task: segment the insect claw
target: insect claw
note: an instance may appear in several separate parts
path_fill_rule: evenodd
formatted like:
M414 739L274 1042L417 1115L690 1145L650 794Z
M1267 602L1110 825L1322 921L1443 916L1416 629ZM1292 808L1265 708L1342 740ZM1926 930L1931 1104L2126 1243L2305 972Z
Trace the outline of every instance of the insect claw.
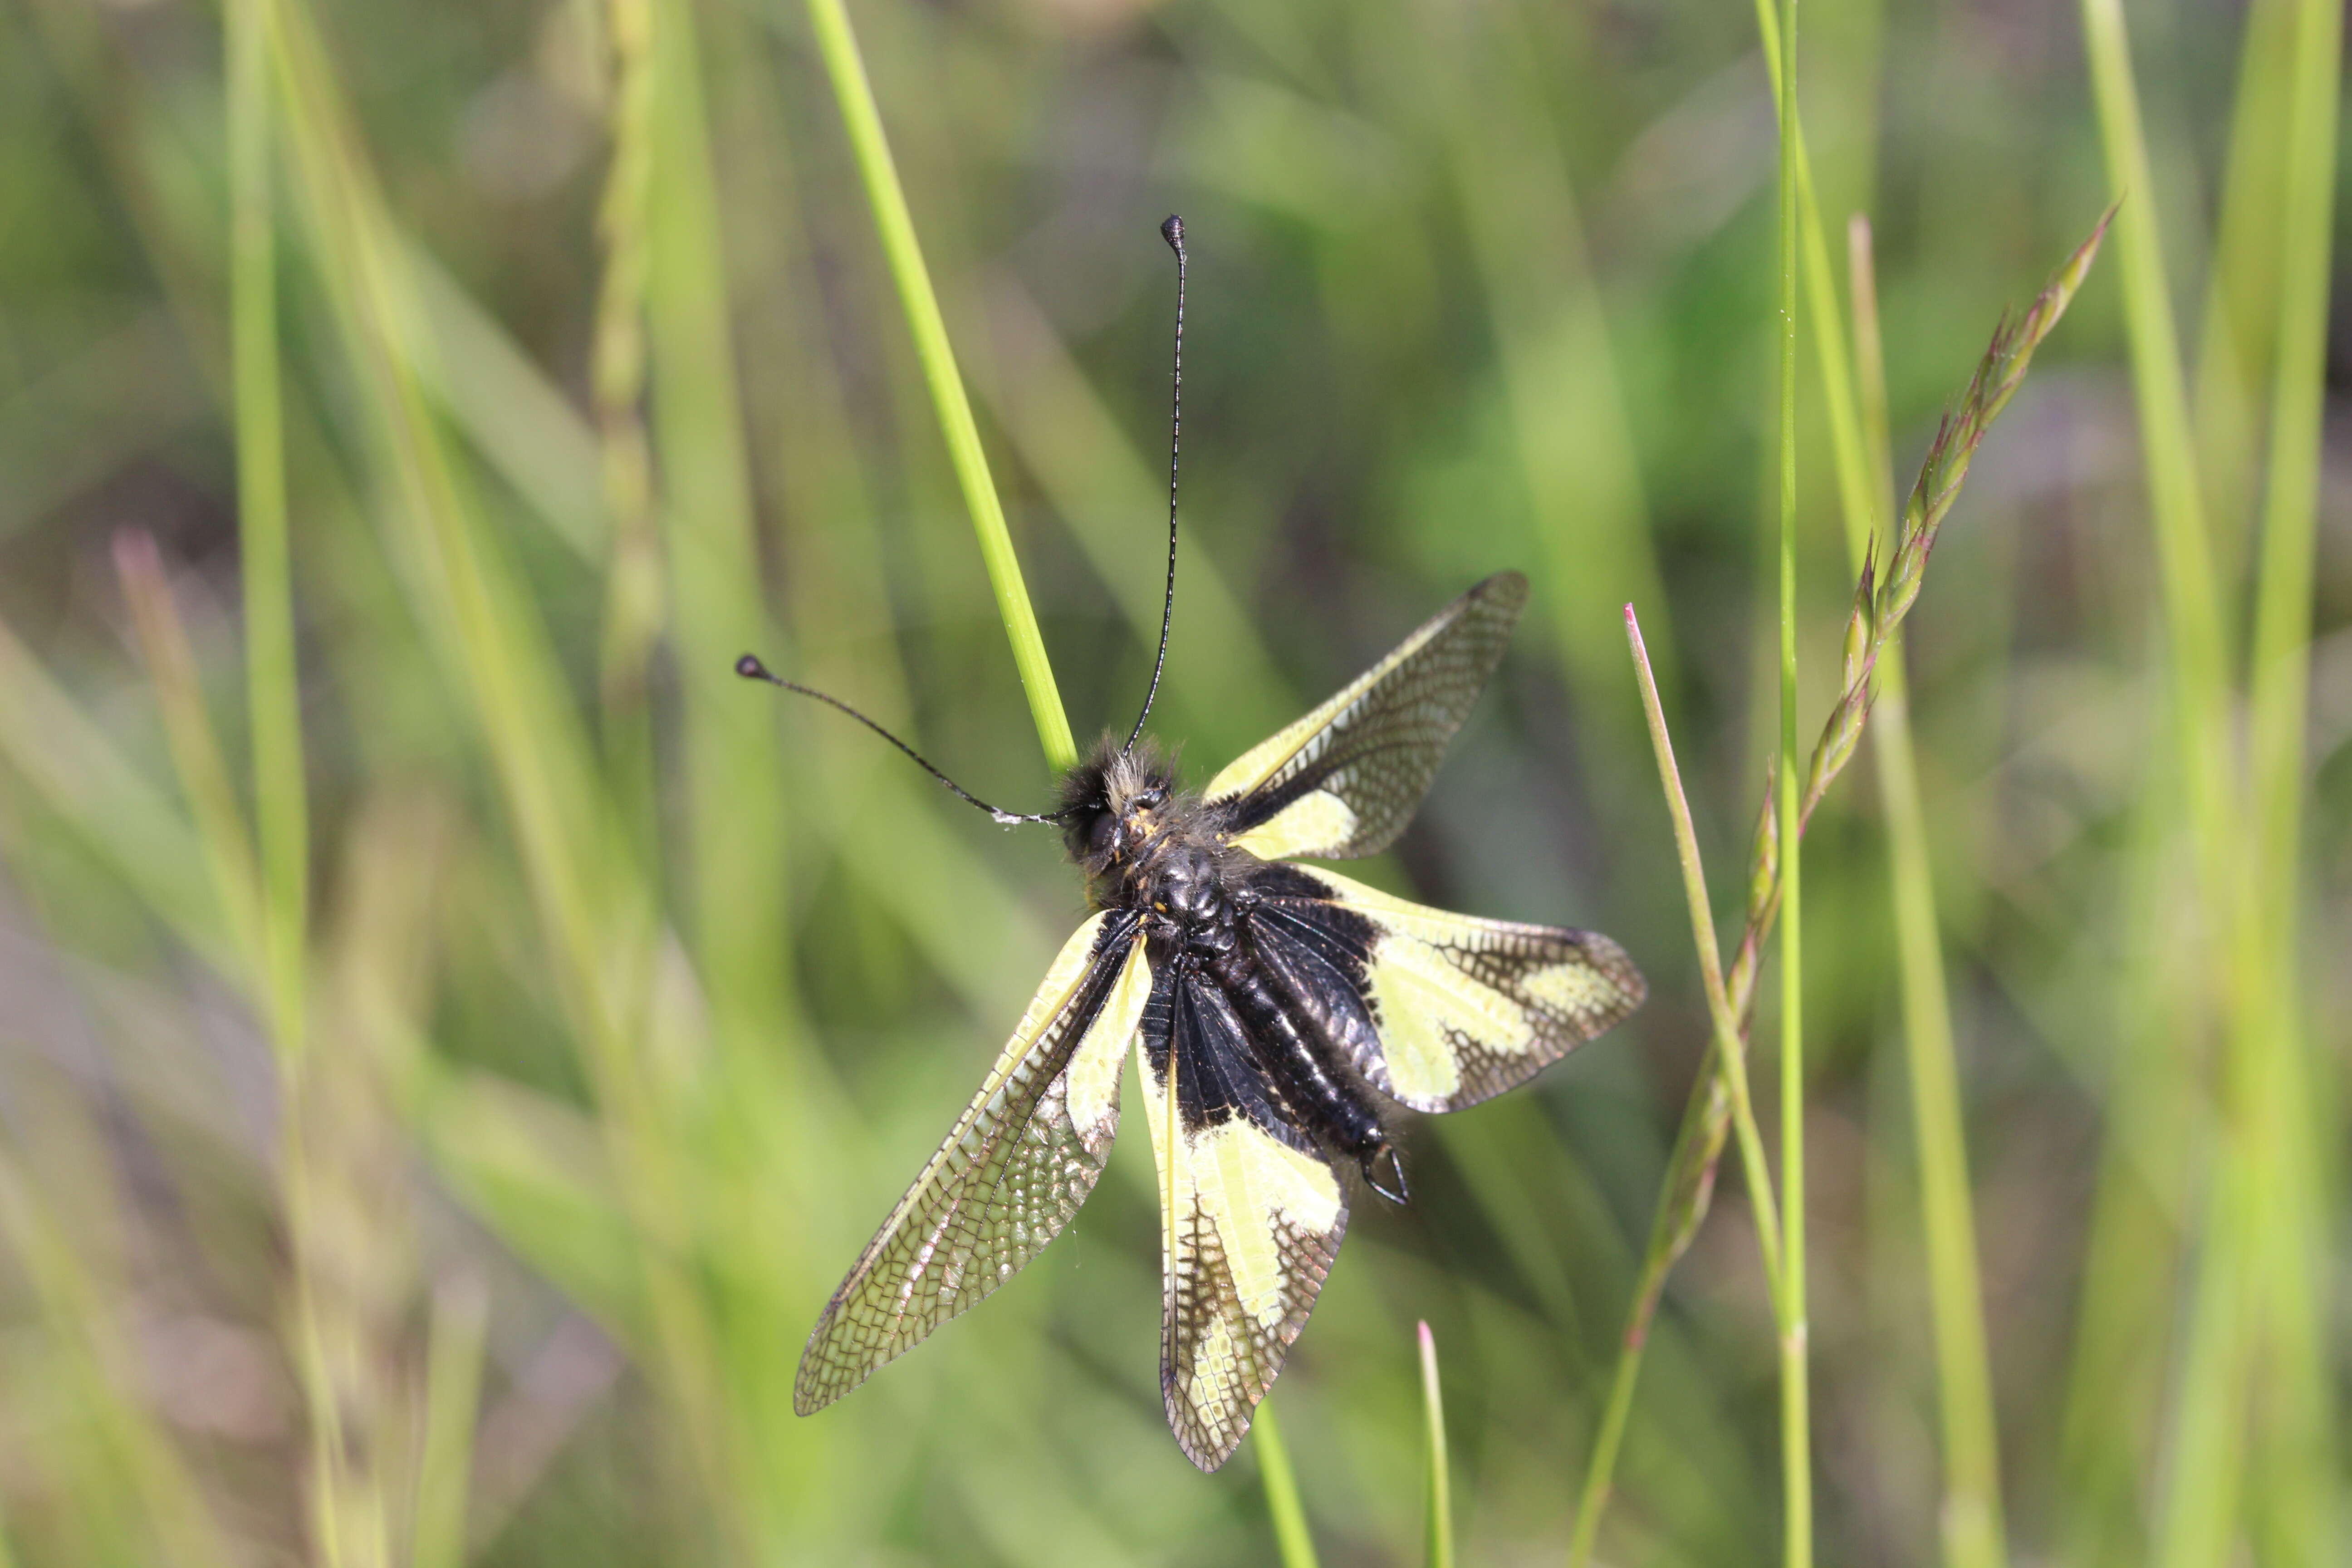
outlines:
M1362 1159L1361 1171L1367 1185L1388 1201L1402 1205L1409 1203L1409 1192L1401 1160L1393 1144L1384 1142ZM1384 1158L1392 1186L1384 1184L1378 1173L1378 1165Z

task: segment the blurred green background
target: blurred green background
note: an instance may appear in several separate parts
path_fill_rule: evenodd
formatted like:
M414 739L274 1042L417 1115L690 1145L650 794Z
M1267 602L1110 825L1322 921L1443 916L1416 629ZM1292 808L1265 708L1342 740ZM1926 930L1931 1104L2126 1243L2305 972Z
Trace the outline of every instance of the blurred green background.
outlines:
M746 647L918 743L975 794L1034 810L1049 778L807 16L788 0L233 0L259 42L225 66L223 15L194 0L0 3L0 1563L1272 1563L1255 1454L1203 1478L1170 1438L1157 1390L1158 1244L1150 1160L1132 1114L1111 1172L1073 1227L1013 1285L853 1396L809 1421L790 1409L802 1339L826 1296L984 1071L1081 903L1050 837L1002 832L815 706L735 681ZM1419 1560L1423 1458L1413 1322L1442 1356L1464 1562L1556 1561L1564 1550L1667 1149L1708 1037L1675 860L1621 631L1641 609L1727 927L1772 745L1773 100L1746 5L1690 0L858 0L854 19L1074 728L1123 725L1139 700L1158 607L1171 268L1155 227L1184 216L1192 264L1183 553L1167 685L1153 721L1197 781L1354 673L1471 580L1515 565L1535 584L1512 653L1423 809L1365 876L1454 909L1612 932L1652 982L1652 999L1532 1088L1408 1137L1414 1203L1359 1205L1351 1240L1273 1399L1326 1562ZM2264 1407L2200 1415L2196 1301L2228 1101L2113 245L1986 447L1910 623L1911 712L1961 1084L2009 1535L2017 1561L2202 1563L2172 1516L2191 1480L2243 1479L2217 1562L2264 1541ZM1801 99L1840 289L1847 215L1875 224L1894 471L1906 483L2006 302L2022 302L2110 198L2079 17L2014 0L1806 0ZM1825 1561L1930 1561L1943 1501L1935 1358L1880 799L1866 755L1808 839L1814 1456ZM2213 586L2233 650L2249 624L2275 331L2283 0L2134 0L2130 11L2158 220L2187 363ZM1602 1534L1605 1561L1682 1564L1759 1560L1780 1528L1773 1323L1737 1173L1729 1173L1654 1333ZM2327 361L2298 907L2289 961L2319 1171L2345 1110L2335 1063L2352 1038L2352 327L2334 319ZM1852 584L1811 339L1802 389L1804 734L1832 697ZM239 525L281 424L295 670L245 605L270 571ZM230 265L233 131L281 386L233 376ZM2314 1279L2325 1342L2284 1364L2333 1416L2351 1256L2324 1178Z

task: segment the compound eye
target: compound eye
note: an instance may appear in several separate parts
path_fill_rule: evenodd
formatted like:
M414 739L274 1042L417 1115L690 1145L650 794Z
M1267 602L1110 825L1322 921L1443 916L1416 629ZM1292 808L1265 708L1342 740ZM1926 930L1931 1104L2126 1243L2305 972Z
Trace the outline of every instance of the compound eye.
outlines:
M1108 857L1118 836L1118 821L1114 814L1107 810L1097 814L1088 830L1087 843L1089 856L1096 858Z

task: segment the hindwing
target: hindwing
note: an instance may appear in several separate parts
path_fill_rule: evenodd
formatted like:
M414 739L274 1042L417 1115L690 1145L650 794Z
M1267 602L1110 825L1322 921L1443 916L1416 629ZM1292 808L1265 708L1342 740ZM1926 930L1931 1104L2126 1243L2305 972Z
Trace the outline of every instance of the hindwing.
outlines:
M1210 782L1205 796L1232 843L1266 860L1292 858L1347 858L1376 853L1394 839L1418 808L1447 745L1496 667L1528 591L1525 577L1509 571L1488 577L1446 606L1368 671L1307 715L1238 758Z
M981 1089L834 1295L811 1335L795 1379L794 1407L803 1416L828 1404L1003 1284L1051 1240L1082 1205L1103 1168L1118 1121L1118 1071L1150 992L1149 966L1133 914L1112 910L1090 917L1066 943Z
M1249 1047L1242 1021L1214 984L1182 964L1163 964L1136 1045L1160 1186L1163 1252L1162 1393L1171 1428L1185 1454L1205 1471L1219 1468L1238 1446L1302 1328L1332 1264L1348 1220L1347 1196L1334 1172L1292 1121Z
M1600 933L1476 918L1407 902L1321 868L1269 866L1252 880L1257 894L1248 918L1260 963L1300 1010L1311 1016L1370 1085L1402 1104L1425 1112L1458 1110L1506 1090L1631 1014L1645 997L1645 982L1622 948Z

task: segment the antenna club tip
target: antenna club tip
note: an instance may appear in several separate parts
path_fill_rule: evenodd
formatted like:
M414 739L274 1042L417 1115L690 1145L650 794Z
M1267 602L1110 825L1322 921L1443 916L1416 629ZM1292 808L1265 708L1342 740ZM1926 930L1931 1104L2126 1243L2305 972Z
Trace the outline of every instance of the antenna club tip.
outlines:
M1171 215L1160 226L1160 233L1168 244L1181 256L1185 227L1180 215Z
M735 662L734 672L740 677L751 679L772 680L774 678L757 656L746 652Z

